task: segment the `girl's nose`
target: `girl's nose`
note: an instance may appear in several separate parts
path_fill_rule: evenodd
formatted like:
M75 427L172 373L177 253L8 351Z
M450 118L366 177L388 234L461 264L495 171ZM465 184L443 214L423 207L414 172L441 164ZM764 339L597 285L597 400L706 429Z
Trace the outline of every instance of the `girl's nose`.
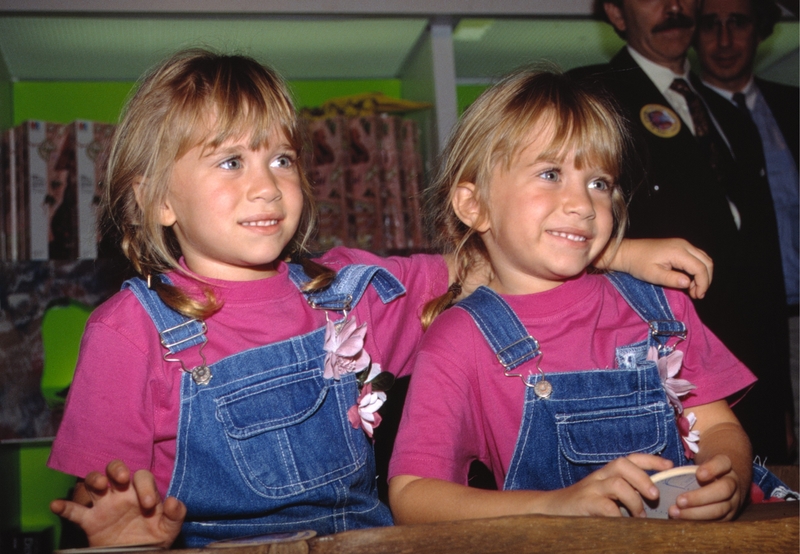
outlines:
M250 182L249 196L251 200L263 200L267 202L272 202L280 199L282 195L280 188L280 184L278 178L267 168L262 169L264 170L259 171L254 175L251 184Z
M564 208L567 213L571 214L575 214L582 218L592 218L595 214L594 205L588 189L584 186L565 186L564 193Z

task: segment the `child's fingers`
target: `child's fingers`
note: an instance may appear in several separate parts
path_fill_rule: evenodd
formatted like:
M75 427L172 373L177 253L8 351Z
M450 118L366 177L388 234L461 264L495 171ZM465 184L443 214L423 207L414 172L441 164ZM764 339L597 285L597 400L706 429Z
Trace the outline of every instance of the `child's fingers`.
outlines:
M164 515L170 520L176 522L179 526L182 524L187 512L187 509L184 503L174 497L168 497L164 503Z
M97 471L93 471L86 475L83 483L85 491L93 498L98 495L101 495L106 493L110 485L109 478L103 473Z
M641 503L638 494L650 499L658 498L658 491L649 476L644 470L658 470L662 468L666 469L672 465L670 461L659 457L645 454L635 454L627 457L617 459L609 463L596 473L597 477L603 481L606 486L603 495L619 501L629 508L637 507L637 501L641 511Z
M732 500L737 490L737 484L735 479L731 477L724 477L693 491L683 493L677 497L676 504L680 509L696 507L722 502L728 502Z
M634 453L636 454L631 454L624 458L621 458L629 461L642 470L651 471L661 471L672 468L674 464L671 460L658 456L648 454Z
M114 460L107 465L106 470L106 474L112 486L117 489L123 490L127 488L131 481L131 474L130 470L124 462L120 460Z
M84 506L91 506L92 502L92 498L88 490L84 479L78 479L74 488L71 500L75 502Z
M160 502L160 495L157 489L154 477L152 473L146 470L139 470L133 474L133 484L141 507L146 510L151 510L157 506Z
M680 496L676 501L676 505L670 506L669 511L670 517L674 519L697 520L729 520L736 514L738 503L734 496L735 486L723 487L723 482L729 479L723 479L713 484ZM713 491L703 491L710 488L717 489Z
M722 476L727 474L732 471L732 462L728 456L718 455L698 466L696 477L699 484L705 485Z
M78 525L80 525L85 515L90 509L77 503L60 499L51 501L50 508L53 513L70 521Z
M670 253L669 260L670 267L664 278L666 286L677 288L688 288L691 298L703 298L709 287L713 278L713 260L702 250L695 247L683 239L671 239L675 245Z
M51 501L49 506L51 511L56 515L61 515L66 508L66 501L62 499L58 499Z

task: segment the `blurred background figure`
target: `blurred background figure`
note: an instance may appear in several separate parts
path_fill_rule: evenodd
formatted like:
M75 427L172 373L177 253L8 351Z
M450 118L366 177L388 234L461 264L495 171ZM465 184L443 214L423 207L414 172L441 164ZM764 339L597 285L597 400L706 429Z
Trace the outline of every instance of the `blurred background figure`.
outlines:
M755 78L753 71L756 52L761 42L771 35L775 24L781 16L781 9L771 0L705 0L702 6L695 43L701 69L701 77L704 84L741 109L756 125L762 143L767 175L776 214L786 294L787 313L775 317L788 317L790 333L791 371L794 400L795 436L798 436L798 374L800 367L798 356L798 282L800 271L798 264L798 243L800 239L798 196L798 143L800 88Z

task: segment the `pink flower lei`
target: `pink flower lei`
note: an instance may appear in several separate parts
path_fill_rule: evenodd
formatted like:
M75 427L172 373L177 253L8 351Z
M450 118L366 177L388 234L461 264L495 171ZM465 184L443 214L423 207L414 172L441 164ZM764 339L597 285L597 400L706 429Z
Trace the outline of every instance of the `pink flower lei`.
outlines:
M658 348L651 346L648 351L647 360L656 362L661 382L670 403L675 408L678 428L684 442L684 451L687 459L694 459L694 454L699 451L698 443L699 439L699 432L691 430L697 420L694 413L683 414L683 407L680 399L692 390L696 389L696 386L687 380L675 378L682 368L683 352L679 350L674 350L668 355L659 358Z
M369 355L364 349L364 341L367 329L365 324L358 326L354 319L344 319L337 322L327 321L323 348L326 353L323 377L329 379L340 380L341 376L350 373L356 373L360 392L356 402L348 411L348 419L354 429L362 428L371 439L374 429L381 423L381 417L378 411L387 399L386 392L394 382L394 377L390 374L382 371L379 364L373 364Z

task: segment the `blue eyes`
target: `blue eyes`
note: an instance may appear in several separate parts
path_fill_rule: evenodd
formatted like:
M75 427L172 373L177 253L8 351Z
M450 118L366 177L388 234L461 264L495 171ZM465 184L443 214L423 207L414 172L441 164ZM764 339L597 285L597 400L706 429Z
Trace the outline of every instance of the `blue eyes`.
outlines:
M273 166L286 169L292 167L295 161L293 157L289 155L282 155L277 158L272 164Z
M232 159L227 159L223 161L220 165L221 169L233 170L240 169L242 165L240 159L236 158L230 158Z
M603 192L610 191L612 187L608 180L600 178L590 181L586 186L591 189L595 189ZM539 177L547 181L551 181L556 182L560 180L560 171L556 169L549 169L538 174Z
M276 157L270 164L271 167L282 169L289 169L293 167L295 163L295 159L292 155L284 154ZM223 160L219 165L220 168L226 170L238 170L243 168L243 163L241 157L234 157Z
M594 188L601 191L609 191L611 188L610 184L604 180L595 180L588 184L589 188Z

